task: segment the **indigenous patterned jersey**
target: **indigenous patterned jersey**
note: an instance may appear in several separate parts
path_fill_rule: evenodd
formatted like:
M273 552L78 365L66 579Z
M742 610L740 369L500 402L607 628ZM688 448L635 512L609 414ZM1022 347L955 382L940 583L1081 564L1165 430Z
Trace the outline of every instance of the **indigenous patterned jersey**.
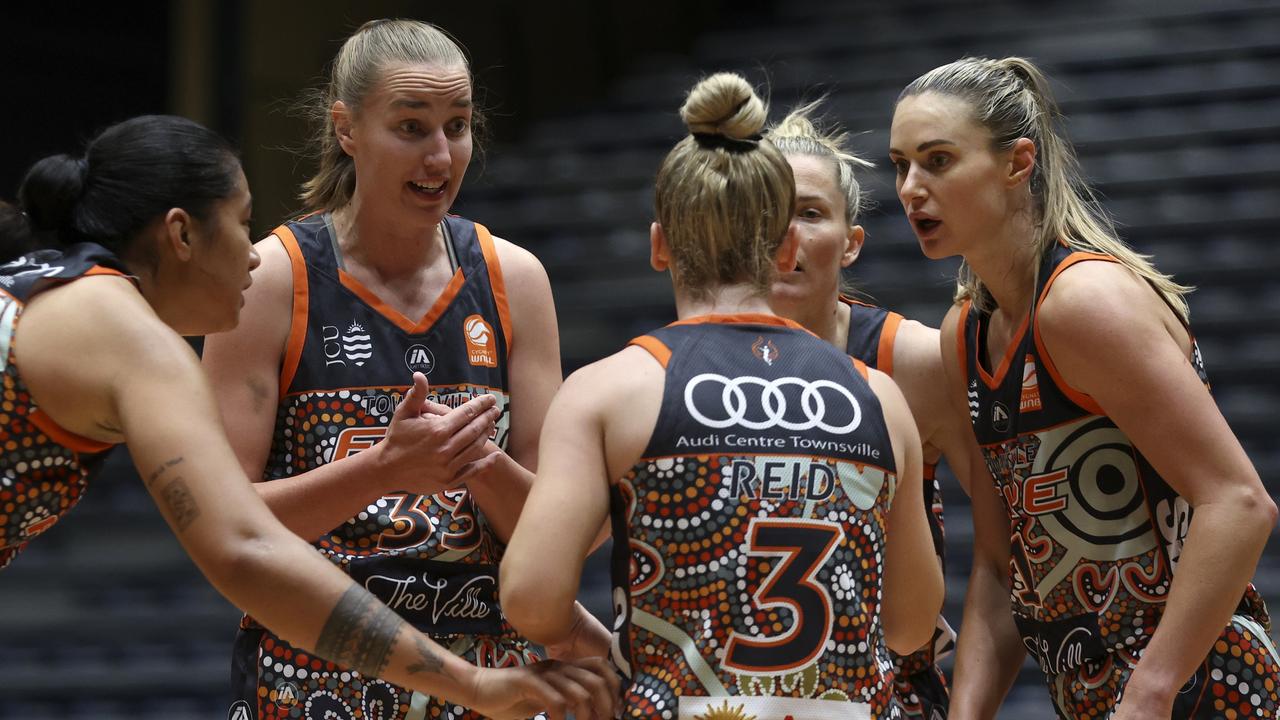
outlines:
M945 678L936 663L955 650L956 633L940 614L933 636L928 645L904 657L890 651L895 671L895 689L908 718L944 718L948 707L948 692ZM893 376L894 346L903 315L843 296L840 300L850 307L846 352L882 372ZM945 568L945 540L942 498L936 474L937 462L925 462L923 466L924 500L929 512L929 525L936 553Z
M865 380L865 367L788 320L766 315L709 316L676 323L632 341L655 356L666 368L664 396L654 431L641 459L611 490L614 544L615 663L633 681L627 693L628 718L792 718L796 720L897 717L890 682L891 671L880 623L881 573L886 517L896 486L896 469L881 406Z
M1144 648L1159 621L1192 514L1192 508L1155 471L1140 452L1092 398L1069 387L1059 375L1040 337L1036 320L1038 309L1059 274L1079 261L1117 262L1110 256L1078 252L1059 245L1045 259L1039 271L1036 298L1027 320L992 374L979 360L985 353L988 316L964 304L961 311L958 350L968 374L968 397L972 425L1011 521L1011 600L1023 641L1047 674L1063 673L1088 662L1101 662L1110 651L1133 656ZM1250 584L1241 601L1240 613L1269 624L1260 596ZM1207 385L1199 349L1193 342L1192 362Z
M31 539L48 529L78 502L90 478L112 445L84 438L60 427L37 407L21 377L15 358L14 338L26 303L43 290L86 276L105 274L125 276L125 268L113 254L97 244L83 243L64 250L39 250L0 266L0 371L3 377L3 397L0 401L0 546L0 568L6 567Z
M502 413L494 440L505 448L509 424L507 354L511 333L504 283L491 236L484 227L454 216L442 223L448 253L456 271L444 291L422 319L405 319L344 270L329 214L315 214L275 230L291 258L294 290L293 319L280 380L281 397L264 479L271 480L297 475L373 446L384 437L396 407L409 388L415 371L428 375L432 401L455 407L484 392L496 396ZM500 547L466 489L426 495L407 489L386 495L314 542L319 550L410 623L452 651L480 665L496 667L533 661L537 657L504 619L498 607L496 586ZM262 661L244 665L259 668L258 688L241 687L259 701L259 718L289 717L294 706L322 707L336 718L369 717L375 704L390 718L403 718L416 701L408 691L304 657L299 666L294 649L268 633L248 651L261 653ZM478 717L441 702L424 710L426 717ZM323 672L296 673L312 664Z

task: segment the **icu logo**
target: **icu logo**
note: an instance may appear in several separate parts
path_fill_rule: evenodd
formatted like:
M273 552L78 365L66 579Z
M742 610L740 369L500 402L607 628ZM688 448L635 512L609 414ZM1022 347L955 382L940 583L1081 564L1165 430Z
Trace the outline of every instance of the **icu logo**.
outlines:
M227 720L253 720L253 715L250 707L247 702L240 700L232 704L227 716Z
M1027 354L1025 359L1019 407L1021 412L1038 411L1042 409L1042 403L1039 389L1035 362L1032 354Z
M322 342L327 366L340 365L344 366L349 362L362 367L372 354L371 337L363 326L353 321L344 332L337 326L322 325Z
M406 365L411 372L421 372L427 376L435 366L435 360L431 352L426 346L419 344L414 344L408 348L405 354L405 361Z
M775 344L770 340L766 341L762 336L758 336L752 347L752 354L757 358L763 361L769 366L771 366L779 353Z
M496 345L493 328L478 314L474 314L467 317L463 324L464 335L467 349L468 361L474 366L497 367Z

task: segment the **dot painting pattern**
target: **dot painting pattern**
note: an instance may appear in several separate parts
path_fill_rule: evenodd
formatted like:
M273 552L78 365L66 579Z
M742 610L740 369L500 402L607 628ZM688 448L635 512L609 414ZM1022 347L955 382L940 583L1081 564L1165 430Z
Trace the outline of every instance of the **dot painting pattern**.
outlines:
M344 570L352 560L380 556L411 564L418 559L496 565L501 561L501 548L466 489L458 489L427 496L398 491L376 499L343 524L316 540L315 547ZM441 700L419 698L415 706L412 691L306 655L267 631L258 646L258 719L281 720L288 718L336 720L402 720L407 717L479 720L482 715ZM303 392L286 397L281 404L267 467L276 478L295 475L366 449L381 440L406 386L352 390ZM432 635L433 639L471 663L483 667L504 667L538 662L539 656L503 618L499 636ZM503 411L498 440L505 440L507 395L484 387L465 386L432 386L430 400L454 407L483 392L498 394Z
M895 477L877 468L823 458L753 456L755 461L822 463L834 473L836 490L822 500L734 496L733 463L744 456L698 455L641 460L615 489L615 512L625 511L631 542L629 642L633 683L626 694L627 718L676 718L679 695L765 695L867 703L874 717L893 717L891 665L879 625L884 530ZM751 667L743 643L764 645L763 664L789 657L797 644L812 643L812 653L799 653L789 666ZM811 537L822 538L822 528L834 528L829 555L796 550ZM767 522L785 526L790 549L764 548ZM844 489L857 486L860 496L873 500L865 510L858 507ZM810 600L825 597L826 614Z
M6 567L31 539L46 531L78 503L86 487L90 473L79 453L59 445L32 422L31 416L36 409L28 391L10 358L5 357L2 394L0 398L0 533L0 568Z

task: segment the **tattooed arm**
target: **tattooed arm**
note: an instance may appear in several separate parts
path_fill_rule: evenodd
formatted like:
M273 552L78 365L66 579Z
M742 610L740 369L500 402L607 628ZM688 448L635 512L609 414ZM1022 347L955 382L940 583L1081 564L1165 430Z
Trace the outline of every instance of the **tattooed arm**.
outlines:
M478 669L427 640L278 522L248 482L221 429L210 390L192 350L159 320L130 284L120 280L90 278L47 293L23 320L22 361L33 394L49 416L69 430L99 440L128 439L130 451L149 490L178 539L204 574L231 602L249 612L283 638L322 657L428 694L443 697L496 717L527 717L545 706L558 718L569 708L584 718L613 712L617 685L609 668L597 661L497 670Z

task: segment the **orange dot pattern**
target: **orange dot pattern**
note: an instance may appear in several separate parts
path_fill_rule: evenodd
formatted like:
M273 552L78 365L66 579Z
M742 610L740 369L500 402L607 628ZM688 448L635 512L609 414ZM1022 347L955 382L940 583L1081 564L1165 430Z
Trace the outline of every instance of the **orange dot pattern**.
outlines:
M6 567L32 539L46 531L78 503L97 464L104 454L83 455L60 445L45 434L30 418L36 408L26 387L19 376L11 354L4 359L3 388L0 397L0 530L0 569Z
M344 570L352 559L376 556L393 557L408 565L425 559L497 565L501 559L501 547L465 488L432 495L399 492L385 496L313 543L317 549ZM410 711L411 690L308 656L249 620L241 626L260 634L255 665L257 672L257 703L259 720L301 718L403 720ZM270 479L297 475L378 442L407 386L352 390L303 392L287 396L279 408L266 474ZM504 618L498 636L433 635L445 647L463 646L460 656L481 667L506 667L539 661L537 653ZM430 400L453 407L489 389L475 386L432 386ZM427 701L425 718L479 720L482 715L433 697ZM504 410L498 439L504 441L508 413ZM506 408L507 396L500 395L499 406ZM361 432L342 434L352 428Z
M1280 717L1280 661L1276 656L1266 628L1250 619L1238 615L1219 637L1208 656L1176 695L1172 716L1173 720L1224 720L1271 719ZM1088 663L1075 670L1046 678L1058 717L1068 720L1101 720L1111 716L1123 695L1123 689L1140 657L1140 652L1118 651L1109 654L1102 662Z
M630 593L631 612L644 612L679 630L677 636L639 626L633 618L628 628L632 683L626 694L627 718L674 718L680 694L712 695L685 654L690 642L703 663L732 694L740 694L739 684L764 676L740 672L723 664L731 634L756 638L777 638L795 629L800 619L788 606L762 607L754 597L781 560L777 555L753 554L747 534L754 517L834 520L845 530L832 554L812 575L814 583L828 591L832 612L825 646L807 666L786 670L794 674L816 667L816 687L778 682L769 694L784 697L840 696L870 705L872 717L881 717L892 704L891 665L880 626L881 572L886 515L892 493L891 474L868 509L859 509L837 484L837 490L824 500L773 500L731 496L731 466L745 455L700 455L642 459L616 486L613 512L624 515L631 541L631 577L613 579ZM813 460L837 467L845 463L815 456ZM860 472L850 462L844 472Z

